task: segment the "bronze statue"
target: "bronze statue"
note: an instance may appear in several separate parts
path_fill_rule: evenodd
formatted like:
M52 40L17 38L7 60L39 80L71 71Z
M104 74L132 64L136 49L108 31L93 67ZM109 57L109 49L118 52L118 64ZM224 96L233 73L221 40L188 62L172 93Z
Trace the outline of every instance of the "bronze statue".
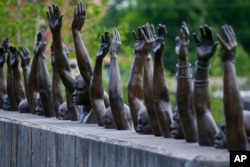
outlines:
M147 24L139 28L138 28L139 33L138 34L138 38L135 33L134 31L133 33L135 41L135 54L138 54L138 57L141 56L143 60L143 70L144 74L143 81L143 95L145 104L148 114L148 116L153 133L156 136L162 136L159 125L157 120L156 113L153 101L153 67L151 53L153 47L154 39L154 35L152 26L148 24Z
M86 15L86 6L81 2L80 2L77 7L74 11L74 16L71 27L74 41L75 51L78 65L80 73L84 79L88 87L90 84L90 83L92 75L92 69L90 57L83 40L82 37L81 30L84 24Z
M173 111L173 120L171 126L171 136L176 139L183 139L186 137L184 137L182 124L180 118L180 116L177 105L176 105Z
M49 22L49 26L52 33L53 40L53 44L55 55L55 65L58 70L58 73L64 85L69 92L69 93L73 95L73 100L77 98L74 98L74 96L79 94L73 93L75 90L74 84L79 85L86 84L86 82L80 83L75 83L75 79L71 73L71 69L68 60L67 56L63 48L63 45L61 37L61 33L62 19L63 15L60 14L59 7L55 4L51 5L53 6L49 6L49 10L47 13L48 20ZM82 103L86 103L90 104L90 101L88 97L88 89L80 92L86 94L82 94L85 99L87 99L87 102L80 102ZM72 116L74 116L73 120L77 120L77 113L73 113Z
M180 38L178 35L176 38L176 46L175 51L179 59L179 61L177 65L178 71L176 75L177 79L177 84L176 97L177 105L180 116L180 118L182 125L184 135L187 142L197 142L197 132L196 119L193 107L193 100L192 83L191 78L192 80L192 75L189 70L189 68L191 65L188 61L188 57L189 35L189 30L185 22L183 22L180 31Z
M117 53L121 45L121 40L120 35L117 29L114 29L113 36L110 47L110 76L109 80L108 91L110 106L113 117L115 123L116 129L121 130L129 129L133 128L133 126L129 108L126 104L124 104L123 100L122 85L120 77L118 62L117 57Z
M215 138L214 147L220 149L226 149L228 148L227 141L227 131L225 118L220 124L220 131L216 134ZM250 118L250 112L245 110L243 110L243 115L244 129L246 133L248 141L249 144L250 142L250 126L249 122Z
M37 56L34 54L34 56L32 60L29 74L28 79L28 94L27 98L29 105L29 107L31 111L31 113L35 114L37 112L36 109L36 108L38 104L38 81L39 83L38 78L38 56ZM32 52L34 53L34 51ZM28 65L27 63L26 65Z
M153 84L153 100L156 113L156 115L161 132L162 136L165 137L171 137L171 130L170 126L172 121L172 111L169 94L167 82L166 81L165 70L163 62L163 54L166 42L167 35L167 31L165 25L159 24L158 27L158 32L157 36L155 33L155 40L153 46L153 51L155 55L154 60Z
M112 112L111 113L111 108L110 107L106 108L106 109L103 115L104 127L106 129L115 129L116 128Z
M60 105L64 102L61 80L56 67L55 64L54 51L53 47L53 43L52 42L51 49L51 57L52 73L52 91L53 109L55 113L55 115L58 119L62 119L62 118L59 114L60 108L59 110ZM67 106L66 103L65 106ZM64 114L63 115L64 117Z
M79 75L75 78L74 83L74 91L72 95L73 96L73 100L75 103L75 104L79 106L80 112L80 122L82 123L86 123L85 117L89 114L91 113L91 104L89 96L89 88L86 83L85 81L81 75Z
M206 25L201 27L200 26L201 39L199 39L195 33L193 35L196 42L196 51L197 55L195 79L194 80L194 104L197 122L198 132L198 139L199 145L204 146L213 146L216 133L219 132L210 110L209 85L208 73L210 66L209 61L216 51L216 47L218 43L213 40L213 36L212 29Z
M224 109L225 120L226 126L227 148L229 151L242 150L249 150L249 144L247 138L246 132L244 126L243 112L243 108L236 77L236 73L234 61L235 56L236 52L237 42L236 36L233 29L230 25L223 25L222 28L223 32L225 35L226 39L224 39L219 35L216 35L223 49L221 59L223 63L224 75L223 79L224 87L224 93L223 97Z
M23 86L21 81L21 77L19 69L19 55L17 50L15 46L10 45L7 50L8 54L7 59L7 66L8 64L7 73L7 92L10 106L6 109L8 110L17 111L18 109L19 102L25 98L25 94Z
M18 109L20 113L30 113L31 111L29 104L29 95L28 88L29 84L28 86L28 81L30 70L30 65L29 67L30 61L30 55L28 49L24 46L21 47L22 53L18 52L21 59L21 65L23 72L23 76L25 92L26 98L22 100L19 104Z
M105 106L104 97L104 89L102 83L102 72L103 58L105 57L109 50L110 44L110 37L108 32L106 32L105 35L102 35L101 44L98 51L97 52L96 56L96 60L93 73L90 84L90 89L89 87L90 93L90 98L91 102L92 110L94 113L98 126L103 126L106 128L114 128L113 123L114 125L113 116L109 107L110 106ZM108 107L108 112L106 111L107 109ZM105 117L104 115L105 112Z
M65 111L65 113L63 115L63 120L70 120L75 121L79 120L79 114L78 109L75 102L74 101L72 94L67 89L65 90L66 98L66 105L67 109L66 110L62 110L59 112ZM68 59L69 57L69 51L65 45L63 43L63 48L65 53L67 56ZM58 73L57 71L57 75L59 75ZM55 67L56 69L56 66Z
M46 42L45 33L44 31L40 31L37 35L37 40L36 45L34 51L35 56L39 57L38 58L38 89L39 95L41 102L42 107L44 112L44 116L48 117L52 117L55 116L55 113L53 109L52 100L52 87L50 81L50 79L47 67L45 63L45 56Z
M153 134L150 122L148 117L148 113L146 107L144 106L139 110L138 114L137 119L138 124L137 122L136 132L140 134Z
M34 114L41 116L44 116L44 111L42 106L41 97L40 99L40 94L38 92L37 97L36 103L37 102Z
M128 97L128 101L130 109L132 119L135 131L139 133L143 134L144 124L138 125L139 122L141 123L142 122L137 120L139 119L138 114L141 109L144 108L144 104L143 85L143 79L142 72L144 64L143 56L140 54L141 50L140 48L139 48L142 42L141 31L140 33L141 28L138 28L138 32L139 36L138 39L135 32L133 32L133 34L135 42L135 50L134 59L131 70L127 88ZM146 113L142 115L144 116L149 116ZM150 132L151 130L151 126L149 122L148 123L150 127ZM149 121L148 118L143 118L144 121L144 119Z

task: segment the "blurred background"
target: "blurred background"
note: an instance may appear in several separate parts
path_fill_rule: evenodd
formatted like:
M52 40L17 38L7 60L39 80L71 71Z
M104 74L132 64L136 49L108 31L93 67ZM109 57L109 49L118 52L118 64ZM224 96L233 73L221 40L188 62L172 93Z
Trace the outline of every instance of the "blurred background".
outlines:
M239 85L245 108L250 110L248 106L250 85L249 79L250 63L250 49L249 45L250 35L250 25L249 21L250 15L250 1L246 0L153 0L86 0L81 2L86 3L87 13L84 26L82 30L82 35L85 43L91 56L93 67L95 60L95 55L99 47L101 36L105 31L112 32L115 27L119 30L122 40L122 45L119 54L119 61L120 71L123 83L124 100L127 104L127 85L133 61L134 49L134 40L132 35L132 31L137 31L137 27L147 23L153 24L156 28L159 23L166 25L167 31L167 42L165 50L164 61L166 72L168 85L171 93L171 103L175 104L176 78L175 78L177 58L174 51L175 47L175 38L179 33L182 22L185 21L189 27L190 33L189 59L192 64L192 70L196 69L194 63L196 59L195 44L191 33L196 32L200 37L199 27L206 24L212 27L214 34L214 38L216 41L216 35L221 32L221 25L230 23L235 31L237 38L238 44L235 63L236 67ZM70 51L70 60L72 63L73 72L75 76L79 73L77 66L73 66L76 62L73 42L73 38L71 32L71 24L73 17L74 9L80 1L76 0L50 0L46 1L42 0L1 0L0 5L0 40L3 41L7 36L11 43L17 47L26 46L29 50L32 58L33 56L33 48L36 34L39 30L44 29L47 35L47 46L46 57L48 68L51 71L50 58L50 47L52 37L48 25L46 13L48 6L54 3L58 4L61 12L64 16L62 30L63 41L67 46ZM220 45L211 61L210 78L211 106L212 113L217 123L223 119L223 110L222 95L223 85L222 80L223 74L223 70L220 58L221 50ZM103 74L105 90L107 89L108 79L108 69ZM109 58L107 55L104 66L108 68L109 62Z

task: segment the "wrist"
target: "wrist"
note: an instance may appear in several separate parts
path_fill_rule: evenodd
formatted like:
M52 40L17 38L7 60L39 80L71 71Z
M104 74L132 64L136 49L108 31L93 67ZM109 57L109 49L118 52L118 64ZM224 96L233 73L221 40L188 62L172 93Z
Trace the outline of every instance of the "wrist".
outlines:
M72 28L72 32L73 34L76 33L76 34L80 33L81 29L76 28Z
M211 66L208 61L203 61L199 60L197 61L196 62L196 66L198 69L205 70L209 70Z
M183 59L179 59L178 64L181 65L185 65L190 63L188 61L187 58L181 58Z

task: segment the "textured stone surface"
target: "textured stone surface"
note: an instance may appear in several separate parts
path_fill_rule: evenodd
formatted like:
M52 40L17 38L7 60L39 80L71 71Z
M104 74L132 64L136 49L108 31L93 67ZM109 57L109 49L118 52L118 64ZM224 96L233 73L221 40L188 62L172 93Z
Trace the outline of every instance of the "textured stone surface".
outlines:
M30 114L21 114L17 112L9 112L0 110L0 166L14 166L27 167L31 166L70 167L76 166L79 167L133 167L150 167L154 166L161 167L165 166L172 167L224 167L229 166L229 152L226 150L220 150L210 147L199 146L198 143L188 143L183 140L177 140L170 138L156 137L152 135L140 135L131 130L124 130L120 131L112 129L105 129L94 124L81 124L77 121L64 121L53 118L47 118Z

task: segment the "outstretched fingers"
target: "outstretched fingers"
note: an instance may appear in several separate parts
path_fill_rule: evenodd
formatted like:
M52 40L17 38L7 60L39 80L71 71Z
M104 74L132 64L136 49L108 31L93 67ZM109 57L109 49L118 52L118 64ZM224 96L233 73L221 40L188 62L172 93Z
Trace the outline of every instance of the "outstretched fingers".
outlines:
M213 38L212 31L211 27L210 27L207 25L204 26L205 32L205 38L208 40L213 42Z

